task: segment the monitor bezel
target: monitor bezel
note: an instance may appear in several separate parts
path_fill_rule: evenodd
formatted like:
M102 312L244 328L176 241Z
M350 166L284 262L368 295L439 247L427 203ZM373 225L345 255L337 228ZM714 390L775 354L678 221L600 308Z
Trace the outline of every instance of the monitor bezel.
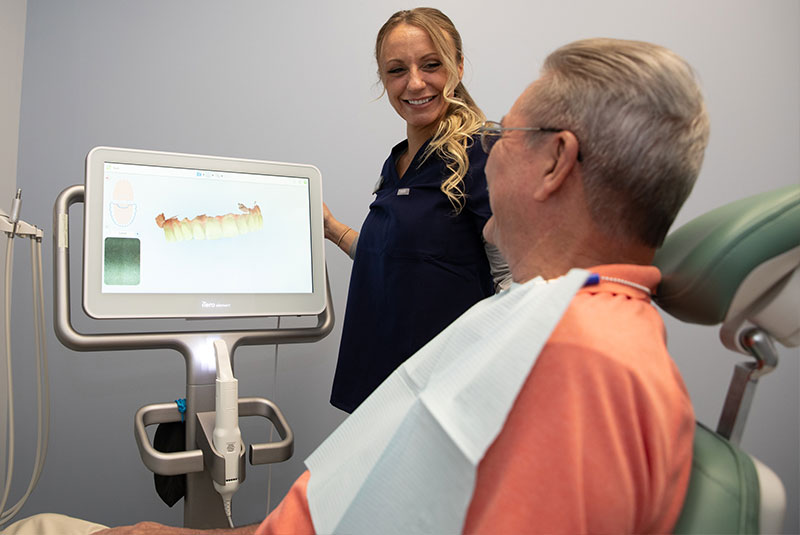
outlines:
M208 318L318 315L326 308L326 287L321 173L314 165L303 164L101 146L91 150L86 157L83 257L83 309L88 316L98 319L178 318ZM177 294L155 293L102 293L104 186L104 164L114 163L291 177L308 178L309 184L312 278L312 291L308 293L267 293L251 294L203 293Z

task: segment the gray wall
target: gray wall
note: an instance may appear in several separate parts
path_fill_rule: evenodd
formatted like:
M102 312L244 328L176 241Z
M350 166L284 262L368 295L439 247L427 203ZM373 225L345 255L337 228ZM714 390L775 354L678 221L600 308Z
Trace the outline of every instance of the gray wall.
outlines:
M31 0L28 4L20 138L18 182L26 194L25 219L50 229L53 200L63 188L82 181L84 155L96 144L312 163L322 169L326 202L340 219L358 227L367 211L372 188L389 148L404 137L404 125L379 95L371 52L377 27L394 11L410 5L394 1L289 2L239 1L153 2ZM800 5L794 0L693 0L532 2L520 0L469 2L450 0L432 2L451 16L464 36L468 61L465 82L490 118L499 119L535 74L545 55L559 45L577 38L602 35L650 40L670 47L693 63L703 81L712 120L712 136L702 177L680 216L679 223L739 197L797 182L800 175ZM50 454L42 480L22 516L51 510L115 525L149 518L179 525L182 513L161 504L152 488L152 476L140 462L131 432L133 415L138 406L183 397L184 366L176 352L162 351L80 354L64 348L49 335L53 412ZM272 495L280 497L303 468L302 460L343 418L327 403L340 331L340 322L330 337L315 345L280 347L276 390L273 386L273 347L237 350L236 365L241 394L276 398L296 432L296 456L272 469ZM797 350L781 350L780 371L762 380L743 445L780 474L790 494L786 532L798 532L798 427L800 363ZM670 347L685 376L700 419L715 426L736 356L721 348L715 328L686 326L667 318ZM261 519L266 507L266 468L249 469L247 483L234 502L237 524ZM20 357L19 392L32 365L21 358L33 347L29 308L19 291L14 314L14 346ZM342 319L351 262L329 244L327 251L336 315ZM21 392L19 442L34 443L33 399ZM19 288L28 288L23 271L27 254L17 255ZM50 235L45 242L45 282L50 280ZM87 330L114 328L78 318L75 323ZM22 453L17 472L24 474L34 452ZM248 440L262 440L260 426L248 426ZM73 258L74 273L79 272L79 258Z
M0 136L0 208L7 212L10 208L10 197L16 184L17 159L23 60L25 34L26 0L0 0L0 75Z

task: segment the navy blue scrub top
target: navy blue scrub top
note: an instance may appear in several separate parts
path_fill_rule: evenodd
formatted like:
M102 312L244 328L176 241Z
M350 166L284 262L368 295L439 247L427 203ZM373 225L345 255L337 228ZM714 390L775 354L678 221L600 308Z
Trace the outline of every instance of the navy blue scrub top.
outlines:
M396 161L407 149L407 140L394 147L382 170L381 183L359 235L351 276L338 360L330 403L350 413L394 370L476 302L495 293L482 237L482 228L491 214L484 170L487 156L476 142L468 149L469 169L463 184L467 203L458 215L440 187L443 179L450 174L443 161L435 153L420 165L427 143L418 151L402 179L397 174Z

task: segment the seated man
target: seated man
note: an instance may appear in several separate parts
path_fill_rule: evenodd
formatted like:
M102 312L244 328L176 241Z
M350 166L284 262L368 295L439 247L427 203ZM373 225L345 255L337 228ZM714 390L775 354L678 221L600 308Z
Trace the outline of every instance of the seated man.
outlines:
M489 155L486 171L493 214L483 233L507 258L515 281L511 289L477 304L401 368L341 426L346 429L381 429L392 418L394 384L410 385L431 354L458 346L454 364L468 363L473 351L490 363L475 379L502 368L494 358L516 351L532 358L516 379L487 388L464 387L451 397L430 395L425 384L410 409L400 415L390 441L378 445L369 432L354 436L376 446L384 448L356 493L337 504L337 488L351 489L360 461L329 454L331 438L307 462L311 469L300 477L278 507L258 526L240 528L239 533L277 534L340 531L441 533L431 526L450 526L464 533L666 533L672 529L681 510L690 474L694 416L687 391L666 349L664 326L649 297L661 278L651 261L700 171L709 128L704 103L690 67L671 51L648 43L593 38L567 45L548 56L540 77L524 91L500 124L487 123L479 139ZM496 432L476 433L477 441L489 437L484 449L471 449L473 426L483 426L482 411L472 420L446 403L482 409L510 391L508 407L495 415ZM551 314L542 300L514 308L509 301L562 286L577 276L577 282L559 311ZM98 533L197 533L193 531L144 523ZM413 475L414 487L403 489L404 476L429 457L435 459L432 469ZM442 398L451 417L428 427ZM539 347L520 341L540 327L545 334ZM395 481L379 470L385 455L400 478ZM463 454L459 473L437 467ZM467 436L456 449L440 438L458 436L462 430ZM464 504L453 506L450 494L465 494ZM430 435L438 438L429 449L417 447ZM490 336L475 335L483 325L491 325ZM381 403L376 412L368 407L373 397ZM330 517L343 519L338 525L324 523Z
M500 125L484 127L480 141L489 155L486 172L493 215L483 230L487 241L496 245L509 263L515 283L509 291L478 304L439 336L466 337L468 316L521 291L535 278L556 279L577 266L599 275L599 282L579 289L525 379L498 434L481 459L461 528L462 533L669 533L682 508L690 474L695 418L685 386L666 349L663 323L649 298L661 275L650 263L699 173L710 129L703 99L690 67L672 52L650 43L596 39L568 44L547 57L541 76L522 93ZM314 533L317 520L309 503L316 467L312 464L284 500L256 531L260 534ZM418 510L406 510L409 532L426 523ZM374 516L386 515L388 510L375 509ZM486 312L478 319L492 321ZM421 459L428 451L414 452Z

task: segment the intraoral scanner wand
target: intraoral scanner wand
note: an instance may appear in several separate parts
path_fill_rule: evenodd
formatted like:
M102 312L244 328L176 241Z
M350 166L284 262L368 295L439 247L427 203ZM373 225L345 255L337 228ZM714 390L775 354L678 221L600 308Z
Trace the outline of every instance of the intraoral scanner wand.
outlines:
M219 339L214 341L217 368L216 383L216 412L215 427L213 433L213 444L218 453L223 456L225 467L225 481L224 486L214 481L215 490L221 495L230 527L234 527L231 514L231 502L232 496L239 488L239 459L242 446L241 433L238 424L238 381L233 375L227 344L223 340Z

